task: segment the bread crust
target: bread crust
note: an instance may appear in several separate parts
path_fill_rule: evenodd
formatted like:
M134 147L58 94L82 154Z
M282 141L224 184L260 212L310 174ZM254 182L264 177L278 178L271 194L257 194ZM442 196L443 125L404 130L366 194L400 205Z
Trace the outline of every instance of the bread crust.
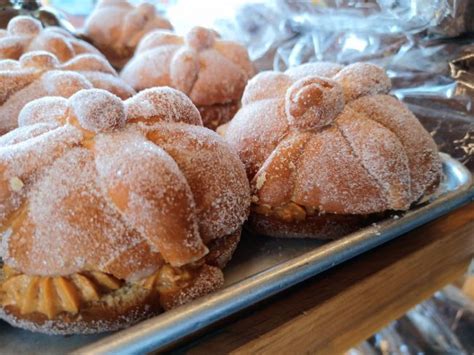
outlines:
M374 219L369 216L345 215L326 214L322 215L315 215L309 216L301 221L296 221L286 222L273 216L268 216L257 213L252 213L246 225L252 232L263 235L280 238L305 238L325 240L330 240L335 239L356 231L361 228L369 224Z
M158 267L162 261L156 257L157 252L171 265L177 267L197 261L208 253L206 243L231 233L241 226L249 211L249 188L243 167L238 158L217 134L200 126L180 123L188 120L200 122L198 111L184 94L169 88L156 89L139 94L125 103L107 92L98 90L81 91L67 100L56 98L54 104L62 108L48 132L22 129L5 137L4 155L0 155L0 166L5 170L3 190L4 203L0 212L0 222L12 232L4 241L2 253L4 260L23 272L42 275L63 275L79 271L87 266L127 279L154 267ZM43 99L30 104L28 117L23 117L22 122L38 124L52 119L44 105L51 105L51 100ZM18 151L11 141L13 137L26 147ZM99 247L90 250L90 242L84 235L85 232ZM115 262L124 256L131 260L126 264ZM44 173L36 174L41 169L45 169Z
M41 313L22 314L17 307L9 306L0 308L0 318L14 326L41 333L66 335L71 334L90 334L109 331L114 331L128 327L141 321L210 293L221 287L223 283L223 276L220 268L204 265L196 274L191 283L172 292L161 294L155 289L148 289L138 284L128 284L100 300L84 306L77 314L61 313L52 319Z
M2 88L0 95L0 135L18 127L18 118L21 111L29 102L39 98L51 96L69 97L81 89L100 88L108 91L124 99L131 97L135 92L130 86L120 79L115 71L103 57L93 54L82 54L62 63L58 59L54 54L43 51L34 51L23 54L18 60L3 60L0 64L0 81Z
M160 292L155 288L146 288L139 282L129 283L98 301L87 304L76 314L72 314L64 312L59 314L53 319L49 319L46 315L37 312L23 315L18 308L13 306L0 307L0 318L14 326L41 333L62 335L75 334L90 334L109 331L114 331L131 326L143 320L159 314L167 310L172 309L215 291L222 287L224 279L221 269L230 261L240 239L241 233L241 227L234 232L214 241L209 246L210 253L205 257L205 264L201 266L194 272L192 280L183 287L177 287L172 291ZM3 270L0 268L0 280L3 280Z
M0 30L0 58L18 60L22 54L34 51L46 51L55 55L60 62L65 62L80 54L94 54L102 57L102 55L96 48L85 41L79 39L60 27L51 27L43 28L41 22L29 16L16 16L10 20L6 30Z
M0 138L0 227L3 231L0 254L7 267L13 271L4 285L5 317L11 322L26 325L37 322L37 331L46 331L49 326L53 332L87 332L81 324L91 323L92 332L120 327L142 318L148 310L155 311L155 297L136 289L142 280L147 285L159 285L159 304L166 310L218 289L223 281L221 269L230 259L240 238L241 227L249 213L250 191L244 168L238 157L217 133L201 126L200 113L185 94L170 88L156 88L144 91L125 101L103 90L95 89L79 91L69 98L44 98L31 102L21 116L21 127ZM73 317L82 302L86 302L83 316ZM103 304L93 305L100 295L111 298ZM21 305L23 321L12 305ZM58 295L62 302L51 303L52 295ZM42 312L51 319L36 315L31 312ZM121 292L128 295L126 300L120 298ZM110 319L106 317L110 305Z
M151 31L158 29L165 29L172 30L172 26L170 22L159 14L156 8L152 4L144 3L137 5L133 5L127 1L115 1L101 0L97 4L93 11L86 20L84 28L84 36L101 51L115 68L120 69L124 66L133 55L136 47L142 37Z
M231 119L238 108L246 83L254 74L254 69L245 48L234 42L221 40L215 31L200 27L194 27L183 37L164 31L159 30L148 33L140 42L134 56L127 64L121 72L121 77L134 88L139 91L153 86L164 85L178 89L188 95L201 112L204 125L213 129ZM159 67L160 71L152 69Z
M242 98L242 107L230 122L218 130L236 150L245 165L252 191L252 214L249 225L262 233L279 236L330 238L342 231L352 230L352 221L364 216L397 210L406 210L423 196L428 194L440 183L441 165L436 145L430 135L403 103L389 95L390 81L383 69L369 63L355 63L345 67L330 63L310 63L282 72L262 72L249 81ZM342 225L333 228L337 221Z
M218 104L207 106L197 106L202 118L204 126L213 130L216 130L219 126L224 124L230 121L238 111L240 107L240 101L233 102L222 104Z

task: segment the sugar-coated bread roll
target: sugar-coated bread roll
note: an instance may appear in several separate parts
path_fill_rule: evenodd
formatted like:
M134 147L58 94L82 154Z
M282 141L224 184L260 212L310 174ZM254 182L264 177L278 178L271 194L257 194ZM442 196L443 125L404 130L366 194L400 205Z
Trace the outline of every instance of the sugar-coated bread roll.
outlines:
M23 54L18 61L9 59L0 60L0 134L3 134L17 127L19 114L23 107L32 100L48 96L57 96L68 97L82 89L99 88L107 90L125 99L131 96L136 92L120 78L104 57L93 54L81 54L62 64L53 53L42 51L34 51Z
M55 26L43 28L41 22L29 16L16 16L10 20L6 30L0 30L0 59L19 59L22 54L33 51L43 50L54 54L60 62L68 61L77 55L87 53L91 54L102 55L96 48L88 43L75 37L64 29Z
M144 35L153 30L160 29L172 29L170 22L159 14L155 6L150 3L144 2L135 6L125 0L100 0L93 11L87 19L84 28L84 34L107 58L115 68L122 68L133 55L136 48L139 42Z
M330 63L312 63L289 69L285 73L262 72L250 80L243 95L242 107L231 122L218 130L236 150L245 164L252 191L252 211L249 225L258 232L279 237L301 237L332 238L353 230L376 215L393 210L406 210L415 202L435 189L441 178L441 165L436 145L431 136L403 103L388 94L391 84L383 69L371 64L357 63L346 66Z
M125 101L106 91L98 89L80 90L68 99L60 97L46 97L30 102L20 114L20 127L0 137L0 218L1 242L0 255L4 263L0 270L0 317L13 325L36 331L53 334L92 333L119 329L218 289L223 283L222 269L231 257L240 238L241 227L249 212L250 190L242 162L220 136L202 126L199 111L183 93L170 88L153 88L142 92Z
M127 64L121 73L122 78L138 91L155 86L166 85L177 89L187 94L200 111L205 126L213 129L231 119L240 106L240 102L243 91L248 80L254 73L253 66L244 47L234 42L221 40L215 31L200 27L194 27L183 37L161 30L154 31L146 35L140 42L133 58Z

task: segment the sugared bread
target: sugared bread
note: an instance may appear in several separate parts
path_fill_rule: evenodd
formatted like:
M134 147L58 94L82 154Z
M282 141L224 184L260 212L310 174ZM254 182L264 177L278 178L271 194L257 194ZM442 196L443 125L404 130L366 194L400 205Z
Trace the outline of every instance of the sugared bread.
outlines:
M75 37L65 30L58 27L51 27L43 28L41 22L29 16L17 16L10 20L6 30L0 30L0 59L19 59L22 54L33 51L43 50L54 54L60 62L68 61L77 55L86 53L100 55L102 55L98 50L88 43Z
M145 36L141 41L136 51L135 55L125 67L121 74L122 78L138 91L155 86L165 85L173 87L187 94L198 108L201 113L204 125L213 129L231 119L240 106L240 102L243 91L248 80L253 75L254 70L245 48L234 42L221 40L216 32L202 27L194 27L184 38L166 31L154 31Z
M202 126L199 112L185 95L171 88L155 88L144 91L125 101L106 91L97 89L81 90L69 98L49 97L34 101L27 105L20 115L20 127L0 138L0 228L2 235L0 254L4 263L0 273L0 317L14 325L40 332L59 334L88 333L119 329L167 309L177 306L218 288L224 283L221 269L230 258L240 238L241 225L247 216L250 203L249 187L244 168L238 157L218 135Z
M100 0L97 4L94 10L87 19L84 28L84 34L107 58L115 68L122 68L133 55L137 45L143 36L152 30L161 29L172 29L170 22L159 14L155 6L150 3L141 3L135 6L124 0Z
M57 96L68 97L82 89L99 88L107 90L125 99L133 95L134 91L131 87L118 77L116 72L103 57L92 54L81 54L62 64L53 54L43 51L26 52L19 60L0 60L0 135L18 127L18 116L23 107L32 100L47 96Z
M372 215L392 210L405 210L437 186L441 176L441 166L436 145L430 135L404 104L388 94L391 84L383 69L371 64L357 63L345 67L330 63L313 63L290 69L284 73L264 72L253 78L246 87L242 100L243 106L230 123L222 129L226 139L237 151L245 165L252 189L252 214L250 220L251 227L258 232L272 236L330 238L352 231Z

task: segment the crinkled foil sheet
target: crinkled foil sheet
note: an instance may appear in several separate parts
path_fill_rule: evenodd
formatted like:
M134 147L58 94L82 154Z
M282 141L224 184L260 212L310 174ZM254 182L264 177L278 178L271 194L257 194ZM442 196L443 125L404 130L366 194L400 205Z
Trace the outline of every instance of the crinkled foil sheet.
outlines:
M250 55L260 70L270 69L281 70L311 61L333 61L346 64L357 61L368 61L385 67L394 84L392 93L408 103L424 125L433 135L441 150L460 160L474 172L474 165L474 0L368 0L362 1L346 0L298 1L247 2L236 7L233 15L223 19L216 14L215 25L224 37L243 42L249 49Z

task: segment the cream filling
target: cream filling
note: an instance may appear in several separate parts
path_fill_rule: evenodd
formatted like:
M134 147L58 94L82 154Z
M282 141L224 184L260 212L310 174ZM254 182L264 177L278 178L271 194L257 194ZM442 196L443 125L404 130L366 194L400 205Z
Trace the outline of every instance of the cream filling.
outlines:
M308 217L317 213L319 211L315 208L300 205L293 202L289 202L284 205L276 207L264 204L260 204L252 203L252 210L257 213L267 216L270 216L287 223L300 221L304 221Z
M0 303L2 307L9 306L16 307L22 315L34 313L41 313L52 319L61 313L77 314L82 309L94 302L98 302L114 292L130 284L109 274L95 271L77 273L67 276L47 277L26 275L15 271L7 266L3 266L3 276L0 280ZM154 289L158 292L169 292L178 288L181 283L190 280L192 276L188 270L174 268L168 265L164 265L155 274L133 283L147 289Z

